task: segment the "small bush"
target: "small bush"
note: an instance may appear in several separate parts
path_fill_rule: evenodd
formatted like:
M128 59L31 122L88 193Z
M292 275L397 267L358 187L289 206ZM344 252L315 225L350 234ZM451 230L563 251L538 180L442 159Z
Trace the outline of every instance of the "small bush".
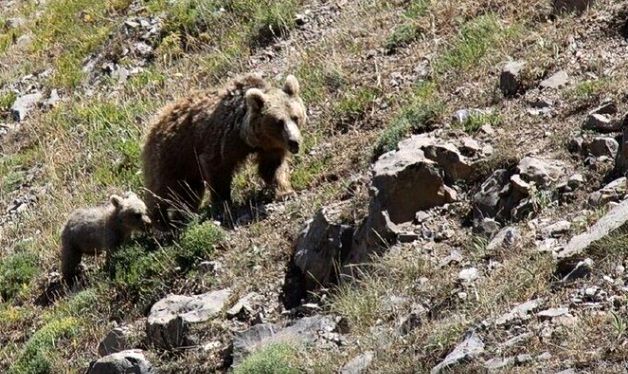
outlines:
M496 113L473 113L461 124L462 130L469 134L472 134L478 131L482 126L487 124L493 126L497 126L502 123L502 119L500 115Z
M183 234L179 243L181 250L177 252L177 263L183 268L189 268L195 262L199 260L207 259L213 252L217 243L224 239L224 233L221 229L211 222L203 222L205 223L191 225Z
M261 350L250 355L239 365L234 369L234 374L296 374L301 372L298 368L298 363L297 350L293 347L284 343L280 343L271 345Z
M398 48L402 48L410 44L418 39L423 33L422 28L414 22L407 22L396 27L386 41L385 46L386 49L391 52L395 52Z
M0 296L6 300L12 298L29 285L32 280L40 271L38 264L39 262L38 256L34 252L21 251L4 258L0 262Z
M343 127L359 118L367 111L379 94L379 90L368 87L362 87L354 91L349 92L343 96L340 100L336 102L333 109L334 115Z
M23 350L15 364L10 367L9 373L13 374L32 373L49 373L53 371L53 365L54 351L59 340L73 336L78 332L78 320L71 317L54 320L49 322L32 335L32 336L26 343Z
M294 23L297 5L296 1L278 1L272 2L268 5L259 7L256 14L251 36L251 46L265 46L275 38L285 37L294 26Z

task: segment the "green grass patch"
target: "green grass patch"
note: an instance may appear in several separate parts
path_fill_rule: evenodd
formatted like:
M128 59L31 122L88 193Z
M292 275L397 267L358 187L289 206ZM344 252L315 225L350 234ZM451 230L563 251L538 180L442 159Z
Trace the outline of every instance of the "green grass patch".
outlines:
M234 369L234 374L297 374L302 372L299 368L298 350L292 345L285 343L276 343L262 349L250 355L239 365Z
M343 86L345 82L342 71L331 63L324 61L322 57L313 54L307 56L296 69L296 75L301 83L301 96L306 104L320 103L328 94L330 90L336 91Z
M462 130L469 134L475 133L484 125L498 126L502 124L502 117L498 113L488 112L472 112L465 121L458 125Z
M297 165L291 176L291 182L294 189L298 191L303 190L308 188L312 182L318 178L328 170L328 166L332 159L332 155L328 154L320 158L317 158L303 162Z
M424 32L422 28L415 21L411 21L402 24L396 27L388 38L387 38L384 46L388 51L393 52L400 48L404 47L419 39Z
M438 73L442 74L451 71L464 71L481 63L482 59L488 55L495 56L494 52L502 42L517 35L520 30L516 27L505 27L500 21L497 15L490 13L478 17L466 23L462 26L458 35L443 55L434 62L434 70Z
M20 293L28 290L31 283L35 276L40 273L39 262L38 256L33 251L25 250L19 250L14 254L4 257L0 263L0 295L4 300L8 300L14 297Z
M124 247L112 254L109 270L112 280L112 284L124 298L136 303L136 307L143 309L151 304L168 290L175 279L182 276L191 269L192 265L206 259L210 258L215 248L224 237L222 230L210 222L197 224L193 223L184 231L178 244L174 244L151 251L146 251L141 243L137 242Z
M79 322L76 318L68 317L49 322L32 335L25 345L17 361L9 369L9 374L38 373L50 373L54 371L54 364L56 357L56 345L60 340L74 336L78 332Z
M368 87L361 87L355 90L346 93L333 105L333 117L338 121L340 126L345 127L350 123L360 118L371 106L380 93L376 88Z
M387 152L396 149L397 144L403 139L411 133L413 134L425 132L430 130L432 126L442 114L445 106L439 101L434 99L434 95L436 91L436 87L434 83L422 83L414 92L410 102L405 105L387 128L381 133L373 150L373 157L374 159Z
M602 94L607 93L610 89L610 81L606 79L602 79L598 80L588 80L577 83L575 86L565 91L563 95L565 99L573 102L585 104L590 103L598 99Z
M0 111L8 111L16 100L17 96L14 91L9 91L11 92L7 92L0 94Z

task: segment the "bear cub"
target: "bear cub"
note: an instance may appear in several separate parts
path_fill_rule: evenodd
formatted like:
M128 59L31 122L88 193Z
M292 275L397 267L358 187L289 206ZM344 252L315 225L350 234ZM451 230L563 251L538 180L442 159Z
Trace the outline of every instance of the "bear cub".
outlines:
M61 232L61 272L64 280L71 284L78 273L78 268L83 254L95 255L102 251L109 253L125 241L130 238L131 234L137 231L144 231L151 223L145 203L133 192L128 192L123 196L111 195L109 204L97 207L78 209L71 213Z
M181 219L184 212L197 212L207 186L213 204L229 203L231 198L231 185L234 174L250 155L255 155L259 173L264 182L275 190L276 196L281 198L294 192L291 186L287 160L290 154L298 153L302 140L299 128L306 124L306 109L299 95L299 82L292 74L287 77L282 88L272 87L258 75L247 75L233 81L224 91L209 91L187 97L165 107L150 128L147 134L143 150L143 174L147 193L145 198L151 218L158 230L170 230L175 217Z

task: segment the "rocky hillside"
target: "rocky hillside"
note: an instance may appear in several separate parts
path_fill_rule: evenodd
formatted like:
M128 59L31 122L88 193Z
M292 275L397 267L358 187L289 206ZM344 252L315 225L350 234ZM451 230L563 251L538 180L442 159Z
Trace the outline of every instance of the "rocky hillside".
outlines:
M628 181L628 3L616 0L401 0L395 1L341 0L7 0L0 5L0 372L15 373L231 372L240 373L406 373L483 372L624 373L628 361L628 231ZM309 117L302 151L291 160L292 182L298 194L287 201L274 201L256 176L254 164L244 168L234 182L234 202L229 216L218 221L209 206L172 242L141 234L110 257L84 258L83 280L69 290L59 280L59 231L72 209L104 203L110 194L142 189L140 154L143 134L159 107L191 92L214 89L247 72L257 72L279 85L289 73L298 76Z

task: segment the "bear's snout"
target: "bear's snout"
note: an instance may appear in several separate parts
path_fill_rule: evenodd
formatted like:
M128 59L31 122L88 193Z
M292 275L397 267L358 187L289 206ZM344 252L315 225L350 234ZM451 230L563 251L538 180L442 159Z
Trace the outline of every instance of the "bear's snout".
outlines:
M151 220L147 215L143 215L142 218L142 220L145 226L150 226L152 225L152 221Z
M287 143L288 149L291 153L295 154L299 152L301 140L302 140L300 131L295 123L290 120L286 125L284 129L284 134Z

